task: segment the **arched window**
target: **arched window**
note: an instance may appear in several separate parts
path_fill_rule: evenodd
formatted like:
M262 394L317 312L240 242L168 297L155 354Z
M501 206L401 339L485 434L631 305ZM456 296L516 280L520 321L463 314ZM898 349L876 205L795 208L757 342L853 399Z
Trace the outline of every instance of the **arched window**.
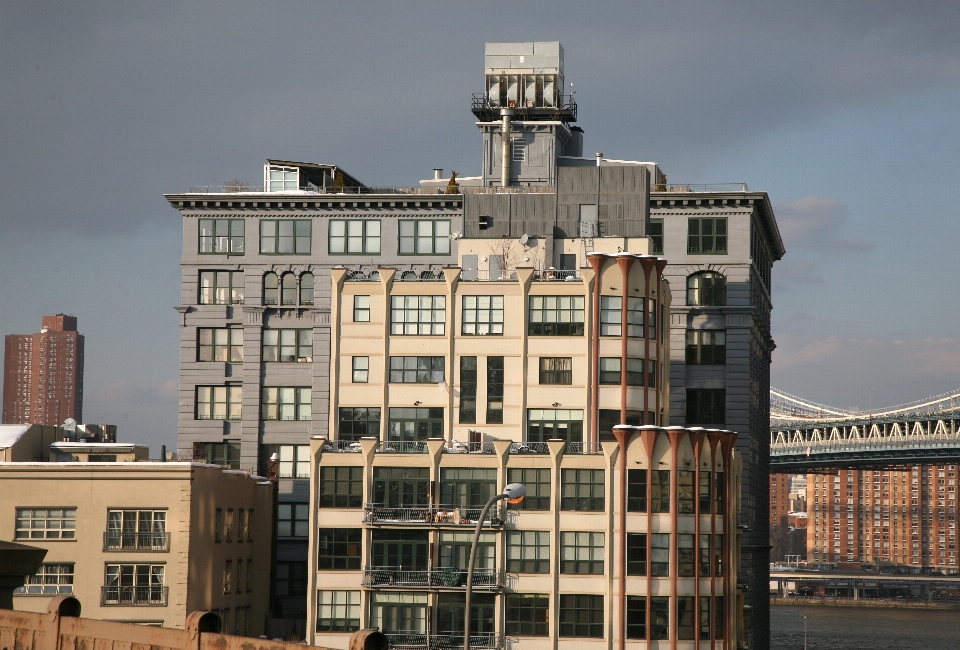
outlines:
M722 306L726 304L726 278L722 274L711 271L704 271L687 276L687 306Z
M300 305L310 306L314 305L314 278L313 274L309 272L304 272L300 278Z
M278 278L277 273L269 272L264 275L263 286L263 294L262 305L278 305Z
M297 304L297 281L296 276L292 273L284 273L281 280L282 285L281 298L281 305L288 306Z

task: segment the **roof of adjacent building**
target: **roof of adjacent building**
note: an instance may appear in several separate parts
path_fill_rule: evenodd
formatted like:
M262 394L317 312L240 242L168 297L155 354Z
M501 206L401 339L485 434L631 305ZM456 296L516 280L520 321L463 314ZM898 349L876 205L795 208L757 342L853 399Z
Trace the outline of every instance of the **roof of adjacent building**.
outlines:
M6 425L0 425L0 448L10 448L29 430L32 425L28 424L8 424Z

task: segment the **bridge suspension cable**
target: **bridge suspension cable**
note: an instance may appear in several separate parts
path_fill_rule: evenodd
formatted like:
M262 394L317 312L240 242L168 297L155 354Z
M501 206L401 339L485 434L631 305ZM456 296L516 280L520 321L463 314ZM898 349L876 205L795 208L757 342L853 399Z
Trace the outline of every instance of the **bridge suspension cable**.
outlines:
M944 393L908 403L866 411L847 411L824 405L800 398L771 387L770 392L770 420L790 421L805 420L814 420L820 422L828 422L858 418L879 418L918 413L935 413L939 411L956 409L960 404L960 390Z

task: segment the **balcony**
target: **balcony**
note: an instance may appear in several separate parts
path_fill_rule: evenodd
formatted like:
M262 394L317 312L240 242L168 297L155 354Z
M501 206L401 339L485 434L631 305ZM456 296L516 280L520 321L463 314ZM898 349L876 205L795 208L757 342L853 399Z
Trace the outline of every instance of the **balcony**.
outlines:
M533 279L539 281L582 281L580 270L556 269L552 268L535 270Z
M415 634L392 632L383 632L389 641L389 647L393 650L446 650L463 648L463 634L459 633ZM493 650L500 647L500 636L494 633L470 634L469 647L478 650Z
M549 454L549 448L547 442L515 442L511 444L510 451L511 454Z
M155 552L168 552L170 548L170 533L164 532L131 532L109 531L104 533L103 551L132 551Z
M166 606L168 597L168 587L164 586L102 586L101 591L101 606Z
M434 589L465 589L467 576L467 571L453 567L437 569L411 570L402 570L392 567L375 567L365 569L361 586L376 588L411 588ZM491 591L500 589L503 585L500 571L495 569L475 569L473 573L473 589Z
M381 441L377 449L378 453L420 453L425 454L428 452L426 440L410 440L404 441L389 440L385 441Z
M374 504L367 504L364 509L364 524L379 526L452 526L475 527L482 511L483 507L432 506L410 507L391 507ZM499 505L494 505L489 510L482 524L487 527L501 527L504 523Z

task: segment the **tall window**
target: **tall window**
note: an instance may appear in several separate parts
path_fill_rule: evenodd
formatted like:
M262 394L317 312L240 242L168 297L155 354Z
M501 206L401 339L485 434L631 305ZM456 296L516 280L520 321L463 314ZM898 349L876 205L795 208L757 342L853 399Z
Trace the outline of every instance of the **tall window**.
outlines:
M311 362L313 355L313 329L287 329L279 330L266 328L263 332L263 362Z
M664 220L661 218L651 218L649 236L651 240L651 253L654 255L659 255L664 253Z
M194 460L235 469L239 469L240 457L240 445L239 441L226 441L221 443L194 443L193 454Z
M568 385L572 384L572 357L540 357L539 362L539 383L546 385L556 384L557 385Z
M372 533L371 556L370 565L376 567L390 567L404 571L419 570L424 570L428 569L429 545L429 532L424 530L401 530L375 529Z
M196 420L241 420L241 408L242 386L236 385L226 386L196 386Z
M570 442L582 442L583 436L583 409L527 409L527 442L545 442L552 439L560 439Z
M677 596L677 640L694 640L696 617L695 600L693 596Z
M628 639L639 639L641 640L646 638L646 596L627 596L627 616L626 635Z
M726 306L726 277L714 271L704 271L687 276L687 306Z
M374 504L390 507L409 507L424 506L429 503L431 486L430 476L430 469L422 467L374 467L373 500Z
M657 384L657 374L658 376L657 367L657 361L651 359L647 361L647 383L650 388L656 388ZM650 422L651 425L654 422Z
M561 549L560 574L591 574L602 575L604 571L605 534L601 532L561 532Z
M603 511L605 503L604 492L604 469L561 469L561 510L572 511Z
M318 570L359 570L361 561L362 528L319 528L319 539Z
M532 336L582 336L584 332L584 296L529 296L529 313L528 334Z
M644 385L644 360L637 358L627 358L627 385L641 387Z
M305 503L279 503L277 506L277 537L307 537L308 533L309 505Z
M507 531L507 571L514 573L550 573L550 531L523 531Z
M445 296L391 296L391 334L400 335L443 335L445 331Z
M315 286L313 273L305 272L300 275L300 300L299 304L302 306L313 306L315 299Z
M463 531L441 531L439 539L439 567L453 567L463 570L467 569L473 540L473 532ZM497 536L495 532L483 532L478 540L475 567L479 569L495 569L496 548Z
M398 254L403 255L450 255L450 220L401 220L399 224L399 247Z
M389 411L388 432L388 441L423 441L429 438L443 437L443 408L401 408L391 407Z
M266 272L263 277L263 291L262 304L266 306L279 305L279 279L277 274L273 272Z
M381 251L381 225L379 220L330 220L329 225L329 240L328 245L330 254L352 254L379 255Z
M650 565L650 575L653 577L665 577L669 576L670 542L670 533L652 533L650 541L651 550Z
M297 305L297 278L291 271L290 273L284 273L281 277L281 305L286 306L293 306Z
M465 356L460 358L460 400L459 423L476 423L477 368L477 356Z
M559 636L564 637L580 637L603 638L604 623L606 616L602 595L582 594L561 594L559 608L560 617Z
M669 470L653 470L651 476L652 481L651 506L652 513L670 513L670 481L671 479Z
M711 536L708 534L701 534L699 538L699 555L698 559L699 565L699 575L702 577L708 577L712 574L711 567L711 546L710 548Z
M390 383L439 383L444 381L444 374L445 358L441 356L414 356L398 357L390 356Z
M298 219L294 220L260 220L260 254L309 254L311 247L311 221L307 219Z
M504 297L499 295L493 296L485 296L465 295L462 299L462 335L503 335L504 311Z
M632 576L647 576L647 541L645 533L627 533L627 575Z
M368 383L369 377L369 356L352 356L352 383Z
M725 500L725 474L721 472L716 472L715 475L715 501L714 499L715 507L714 514L724 514Z
M657 307L657 301L651 298L647 301L648 307L648 330L649 338L653 340L657 340L657 322L658 324L657 316L658 312Z
M692 365L725 365L725 330L686 330L686 363Z
M244 251L244 219L199 219L199 254L227 254L242 255Z
M316 632L354 632L360 629L360 591L345 591L317 590L317 611Z
M678 514L694 514L694 502L695 498L694 487L694 482L695 472L687 470L678 470L677 475L677 492Z
M311 387L262 387L261 419L266 421L270 420L293 421L311 420Z
M355 322L370 322L370 295L354 295L353 320Z
M690 217L688 221L688 254L727 254L727 218L723 217L717 218L696 218Z
M669 623L670 618L669 611L669 604L670 598L666 596L655 596L650 599L651 640L668 640L670 628Z
M686 425L725 424L725 389L696 389L688 388L686 392Z
M509 593L505 595L505 634L513 636L548 636L549 620L549 594Z
M108 513L106 537L104 541L104 550L138 549L143 550L169 550L166 538L166 510L114 510L110 509Z
M487 400L486 423L490 424L499 423L503 423L504 370L504 356L488 356L486 360L487 362Z
M599 383L602 385L619 385L621 382L621 357L603 357L599 359Z
M76 508L16 508L16 539L75 539L76 527Z
M627 333L628 337L637 338L643 338L644 334L644 313L645 309L644 305L646 299L642 298L628 298L627 311Z
M203 305L218 304L244 304L244 276L243 271L200 271L199 277L200 279L199 304Z
M105 584L102 590L102 605L165 605L167 591L163 584L164 572L164 565L136 564L106 564Z
M282 597L286 596L299 597L305 597L307 592L307 562L276 562L276 595Z
M711 472L706 470L701 470L700 474L699 497L699 514L711 514L711 503L712 491L711 487L712 481L711 476Z
M460 468L442 468L440 479L440 503L444 506L467 507L482 507L490 497L496 493L496 469Z
M17 595L30 594L45 595L72 594L74 582L74 564L42 564L34 575L25 576L24 585L16 588L13 593Z
M526 495L520 504L509 506L513 508L527 510L539 510L546 511L550 510L551 492L551 470L547 468L508 468L508 483L523 483L526 487Z
M238 328L198 328L198 361L203 362L215 361L220 362L243 362L243 329Z
M622 330L622 298L618 296L601 296L600 301L600 335L605 336L621 336Z
M380 438L380 429L381 413L379 407L370 408L366 407L339 407L338 412L338 440L358 442L361 437L371 437Z
M647 470L643 469L628 469L627 473L628 485L627 512L647 512Z
M331 508L361 508L363 504L363 467L321 467L319 507Z
M677 555L678 577L694 577L696 559L695 536L691 534L685 534L681 533L677 535Z

